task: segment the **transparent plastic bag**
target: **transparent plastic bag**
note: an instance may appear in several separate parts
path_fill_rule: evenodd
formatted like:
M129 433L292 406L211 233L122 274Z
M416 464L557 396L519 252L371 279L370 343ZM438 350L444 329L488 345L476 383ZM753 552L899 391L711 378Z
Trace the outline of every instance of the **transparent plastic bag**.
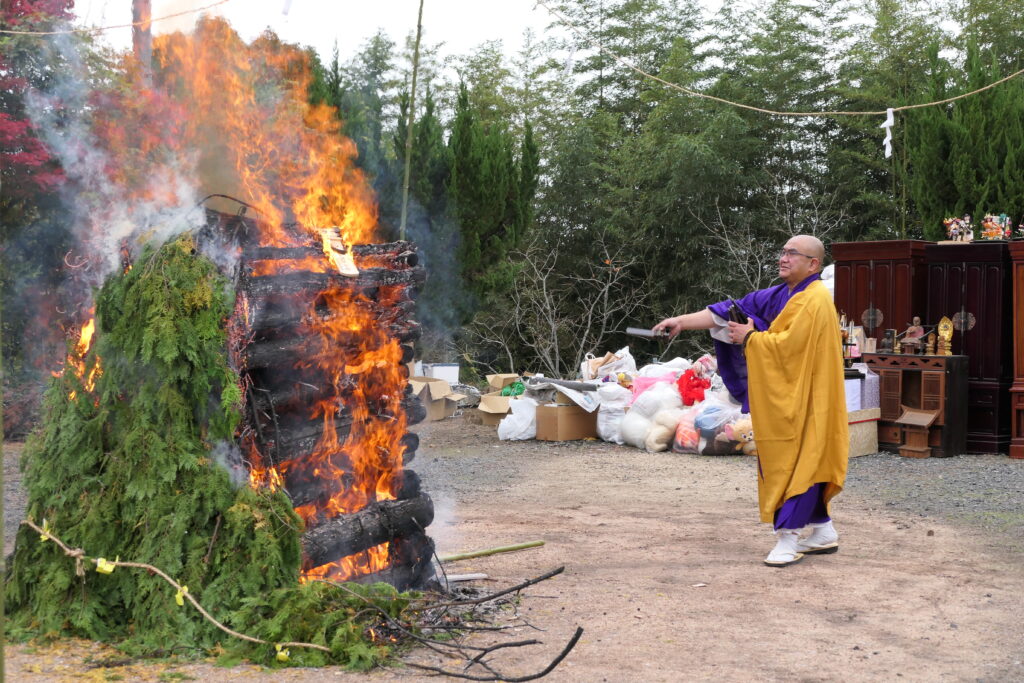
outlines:
M741 409L739 405L724 402L716 398L711 398L701 403L694 420L694 426L700 437L699 453L707 455L714 455L727 454L735 451L736 444L720 438L726 424L734 421L739 417Z
M686 409L681 413L677 424L672 446L673 452L682 453L698 453L700 438L699 433L695 427L694 422L697 413L701 404L697 404L692 407Z

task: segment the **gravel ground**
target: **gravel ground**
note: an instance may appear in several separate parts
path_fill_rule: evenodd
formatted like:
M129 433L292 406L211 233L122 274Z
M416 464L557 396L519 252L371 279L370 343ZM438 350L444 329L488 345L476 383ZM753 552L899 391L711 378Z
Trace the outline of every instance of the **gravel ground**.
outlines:
M809 680L1024 681L1024 486L1024 461L997 454L914 460L883 452L851 459L845 492L837 499L836 518L843 545L839 554L814 557L781 572L760 564L773 542L766 525L756 524L755 459L744 456L707 457L645 452L601 442L498 442L494 428L479 425L472 412L415 427L422 444L412 465L435 502L435 520L428 529L441 555L541 538L544 547L456 563L448 572L488 574L480 589L491 592L564 565L566 573L525 592L519 609L539 629L510 634L516 638L542 636L542 649L505 649L498 668L514 677L538 672L580 625L585 636L563 664L545 679L558 682L711 680L736 682ZM9 676L14 680L50 683L96 674L99 680L264 680L328 681L349 678L391 683L428 678L407 667L357 675L335 668L273 672L251 667L218 668L206 662L146 663L92 670L93 644L62 640L44 651L32 646L8 647ZM20 444L5 444L5 541L9 542L25 505L16 464ZM406 659L451 669L452 663L420 648Z
M963 525L993 536L993 542L1004 543L1024 552L1024 460L1010 459L1004 454L964 455L948 458L908 459L885 452L851 459L844 495L875 502L878 509L889 509L923 519L935 519L955 525Z

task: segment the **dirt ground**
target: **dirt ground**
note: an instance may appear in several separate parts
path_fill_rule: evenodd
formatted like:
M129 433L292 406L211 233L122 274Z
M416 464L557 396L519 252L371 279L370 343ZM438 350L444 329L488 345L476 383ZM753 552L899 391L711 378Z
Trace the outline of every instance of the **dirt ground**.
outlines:
M435 501L436 517L429 530L442 554L542 539L544 547L447 564L449 573L487 573L479 588L497 590L563 565L565 573L524 591L519 609L534 627L508 634L508 639L538 638L541 646L502 650L490 660L509 677L539 672L563 647L578 625L585 631L577 646L545 680L576 681L1006 681L1024 681L1024 546L1020 539L941 515L895 510L877 486L863 492L850 485L833 507L842 549L838 554L812 557L785 569L767 568L761 561L775 541L767 526L758 524L753 458L655 454L599 442L498 442L493 428L476 424L471 414L417 426L422 445L413 464ZM354 675L338 669L266 671L253 667L220 668L204 663L92 667L101 650L91 643L65 642L55 647L8 646L6 667L11 681L110 680L339 680L403 681L428 677L407 667ZM420 648L406 659L453 669L459 665ZM851 460L851 473L872 468L871 455ZM7 487L7 515L17 514L16 486ZM899 492L899 480L882 489Z

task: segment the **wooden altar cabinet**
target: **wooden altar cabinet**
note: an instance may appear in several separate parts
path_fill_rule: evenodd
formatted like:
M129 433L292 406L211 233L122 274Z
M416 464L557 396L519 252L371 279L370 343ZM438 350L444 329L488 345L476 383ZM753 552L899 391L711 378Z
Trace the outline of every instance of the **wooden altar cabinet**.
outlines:
M1013 381L1012 290L1008 243L1000 241L929 245L925 249L928 274L928 305L922 321L932 327L945 315L954 321L952 351L968 357L968 386L966 451L974 453L1007 452L1011 438L1010 415L1010 387Z
M1009 448L1010 458L1024 458L1024 241L1015 241L1008 245L1012 264L1013 312L1013 361L1014 379L1010 390L1011 396L1011 440Z
M919 240L893 240L843 243L834 243L831 247L832 258L835 263L835 306L855 325L863 326L866 337L882 338L885 329L892 328L901 333L909 324L913 316L923 314L927 298L927 270L925 260L925 246L929 243Z
M878 443L906 455L905 448L915 427L898 422L908 410L935 413L935 418L927 428L927 446L930 451L922 456L945 457L965 453L967 394L967 358L963 356L940 356L872 353L863 355L863 360L871 370L879 374L880 419L878 425Z

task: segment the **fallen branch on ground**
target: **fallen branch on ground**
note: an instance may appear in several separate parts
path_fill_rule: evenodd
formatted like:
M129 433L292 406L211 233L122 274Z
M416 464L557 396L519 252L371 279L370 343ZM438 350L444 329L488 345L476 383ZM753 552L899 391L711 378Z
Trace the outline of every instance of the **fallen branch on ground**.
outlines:
M407 662L408 666L419 669L434 672L442 675L476 681L505 681L509 683L518 683L538 679L550 673L569 653L576 645L583 633L583 627L577 627L573 636L561 652L545 669L538 673L520 677L511 677L499 675L485 676L473 676L447 670L441 668Z
M545 542L542 540L538 540L507 546L503 546L482 550L456 554L442 557L438 557L438 561L444 563L479 557L487 556L500 553L509 552L536 547L543 546Z

